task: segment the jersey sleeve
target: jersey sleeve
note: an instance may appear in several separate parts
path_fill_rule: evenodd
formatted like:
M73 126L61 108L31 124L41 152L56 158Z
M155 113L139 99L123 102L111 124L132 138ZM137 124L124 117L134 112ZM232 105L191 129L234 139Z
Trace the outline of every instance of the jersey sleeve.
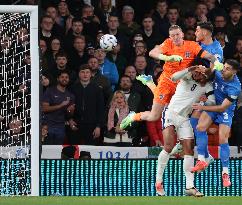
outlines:
M231 86L228 90L228 97L230 101L232 101L237 100L240 94L241 90L240 86Z
M171 47L171 40L170 39L166 39L163 43L159 45L161 53L164 54L166 54L170 51Z

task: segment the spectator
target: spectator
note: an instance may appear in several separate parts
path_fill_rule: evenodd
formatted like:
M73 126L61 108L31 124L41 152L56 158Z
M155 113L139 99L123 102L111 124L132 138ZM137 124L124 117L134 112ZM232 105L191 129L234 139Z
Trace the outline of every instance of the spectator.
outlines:
M91 83L92 82L94 83L102 90L104 99L104 106L107 107L108 99L109 101L112 94L112 91L111 84L108 78L101 73L97 58L93 57L90 57L88 61L88 65L91 67L92 71Z
M82 9L82 13L81 18L83 22L84 29L83 30L84 35L90 36L90 39L91 37L93 41L96 37L98 30L100 30L100 21L97 16L94 15L94 8L90 5L84 5Z
M69 10L68 5L66 0L60 0L58 4L58 17L56 19L57 24L62 27L65 31L65 35L67 32L71 27L71 22L74 17L71 14Z
M223 30L225 34L225 42L229 42L229 38L227 34L227 21L225 16L221 14L222 15L217 14L219 15L215 16L214 21L214 28L215 32L217 30Z
M69 124L71 131L69 134L69 143L74 144L96 145L100 144L101 137L101 129L104 124L104 102L102 93L99 87L95 84L91 82L91 77L92 73L90 65L85 64L80 67L79 74L79 81L73 86L71 90L75 97L75 110L73 118L69 120Z
M184 39L186 40L195 41L196 40L195 31L193 28L187 28L184 33Z
M41 18L40 25L40 39L46 40L45 41L47 45L47 48L50 49L51 40L54 36L55 37L59 35L56 33L54 33L53 28L54 23L53 19L49 16L46 15Z
M159 45L160 44L164 41L164 37L159 34L157 30L154 29L154 23L153 19L151 15L145 15L142 21L142 27L143 25L142 32L143 40L144 40L147 46L147 50L148 52L152 49L153 49L155 45Z
M238 37L238 36L242 36L242 25L241 10L241 6L237 4L232 4L234 5L231 5L229 13L230 19L227 24L227 28L229 40L230 41L234 43Z
M184 18L184 25L185 29L194 29L195 31L196 27L197 21L195 14L191 11L188 11L190 12L185 13Z
M74 97L66 88L69 82L69 75L68 73L63 71L58 74L57 82L57 86L54 86L50 88L44 93L42 103L42 109L45 114L47 126L48 126L48 136L45 140L45 144L63 144L64 140L65 135L66 136L65 132L65 128L66 114L69 113L69 114L73 113L74 109Z
M40 65L42 70L47 70L48 68L48 64L47 55L48 57L47 49L47 45L44 39L40 39L39 41L40 53Z
M99 3L98 7L95 12L97 16L100 20L100 23L102 27L102 29L105 29L107 26L107 24L109 16L117 13L116 9L113 5L112 7L112 0L100 0Z
M108 114L107 131L104 137L104 145L115 146L132 146L132 140L133 136L131 131L135 131L135 130L131 128L130 131L121 130L119 126L122 120L123 119L128 115L129 111L129 107L124 94L123 92L119 90L115 92L111 102Z
M107 31L108 34L114 35L117 39L117 40L120 44L121 49L121 53L126 57L126 60L128 56L129 58L129 45L128 38L125 36L126 35L119 30L118 29L119 25L119 21L118 16L116 16L112 14L109 15L107 26L108 26Z
M120 53L121 47L120 48L120 44L119 41L117 45L111 52L107 53L107 57L110 61L111 62L115 63L116 67L117 67L119 76L122 76L124 73L124 69L127 64L127 61L125 57Z
M44 72L41 77L41 80L42 90L44 94L45 92L49 87L53 86L53 80L51 76L48 72Z
M195 9L195 14L197 18L197 21L202 22L207 22L209 20L207 16L208 14L208 9L206 3L202 2L198 2Z
M156 6L156 8L153 14L153 17L155 24L154 26L159 33L162 37L167 38L168 36L167 37L167 32L164 31L162 26L168 21L167 17L166 17L168 5L167 0L158 0Z
M241 83L242 81L242 36L240 36L237 40L236 44L235 53L233 57L240 63L240 71L237 72L237 75L240 80Z
M58 16L58 12L56 7L52 6L48 6L50 7L47 7L46 11L46 15L51 17L54 23L53 22L53 26L52 30L54 33L58 33L60 36L61 34L62 40L65 34L65 29L58 24L57 22L60 22L60 17Z
M69 53L70 67L73 70L77 72L78 72L78 68L83 64L87 63L88 57L87 53L85 51L86 44L86 40L84 36L76 36L74 40L74 44L73 45L74 49Z
M56 83L57 77L59 74L59 73L64 71L68 73L69 73L69 84L67 85L71 86L77 79L76 74L76 72L68 68L67 62L68 64L68 59L67 55L63 52L58 52L55 56L55 64L49 71L49 72Z
M54 67L55 63L55 61L56 57L55 57L58 52L62 50L62 48L61 41L57 38L56 37L54 38L50 41L50 50L48 52L47 57L47 61L48 69L52 69Z
M134 64L138 75L147 74L148 74L148 73L152 75L153 74L152 71L153 73L152 69L148 70L147 65L147 61L146 57L142 55L139 55L135 57L135 61Z
M219 41L220 44L223 49L223 56L225 60L228 59L232 58L233 56L234 55L230 52L233 50L234 50L233 45L230 43L226 41L226 36L225 32L223 28L216 28L214 32L214 38Z
M99 47L97 47L94 53L94 56L98 59L98 63L99 63L101 73L109 79L111 83L111 84L113 91L118 82L119 77L117 68L115 64L109 61L106 57L106 52L102 49Z
M134 9L130 6L127 5L123 7L122 12L122 21L119 28L129 39L139 30L140 26L134 20Z

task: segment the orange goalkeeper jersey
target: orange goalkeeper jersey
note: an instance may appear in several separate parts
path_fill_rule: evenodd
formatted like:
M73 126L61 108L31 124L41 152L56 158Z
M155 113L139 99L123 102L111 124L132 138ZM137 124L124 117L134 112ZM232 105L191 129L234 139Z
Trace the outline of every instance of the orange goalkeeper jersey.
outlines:
M167 38L160 46L160 49L162 54L170 56L171 55L178 55L182 57L184 59L180 62L165 62L164 66L163 67L163 76L168 77L166 78L171 78L172 75L176 72L184 69L192 65L194 60L200 51L202 49L200 45L193 41L189 41L185 40L184 41L183 45L179 46L175 46L171 40L171 39ZM206 51L204 51L201 55L203 58L206 53Z

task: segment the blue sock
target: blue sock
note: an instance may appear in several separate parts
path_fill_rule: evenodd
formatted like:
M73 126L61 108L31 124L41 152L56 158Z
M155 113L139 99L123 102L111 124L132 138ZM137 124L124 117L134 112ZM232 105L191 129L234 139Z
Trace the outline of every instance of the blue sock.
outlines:
M208 158L209 157L208 148L208 137L206 132L199 132L196 127L198 123L198 118L195 118L191 117L190 120L190 122L192 126L194 134L194 136L196 140L196 142L198 154L200 154L204 156L206 157L204 158Z
M228 167L229 165L229 161L230 153L229 144L227 143L223 143L225 144L220 144L220 157L222 165L222 167Z

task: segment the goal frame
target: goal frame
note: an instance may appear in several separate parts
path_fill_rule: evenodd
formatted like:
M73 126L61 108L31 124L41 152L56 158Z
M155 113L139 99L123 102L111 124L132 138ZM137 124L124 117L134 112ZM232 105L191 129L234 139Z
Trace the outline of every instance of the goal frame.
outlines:
M39 126L39 72L39 56L38 33L38 6L18 5L0 5L0 13L30 13L30 45L31 67L31 106L30 110L31 124L31 131L30 129L31 137L31 196L39 196L39 182L40 178L39 173L39 162L40 164L39 148L40 140L39 135L40 131Z

